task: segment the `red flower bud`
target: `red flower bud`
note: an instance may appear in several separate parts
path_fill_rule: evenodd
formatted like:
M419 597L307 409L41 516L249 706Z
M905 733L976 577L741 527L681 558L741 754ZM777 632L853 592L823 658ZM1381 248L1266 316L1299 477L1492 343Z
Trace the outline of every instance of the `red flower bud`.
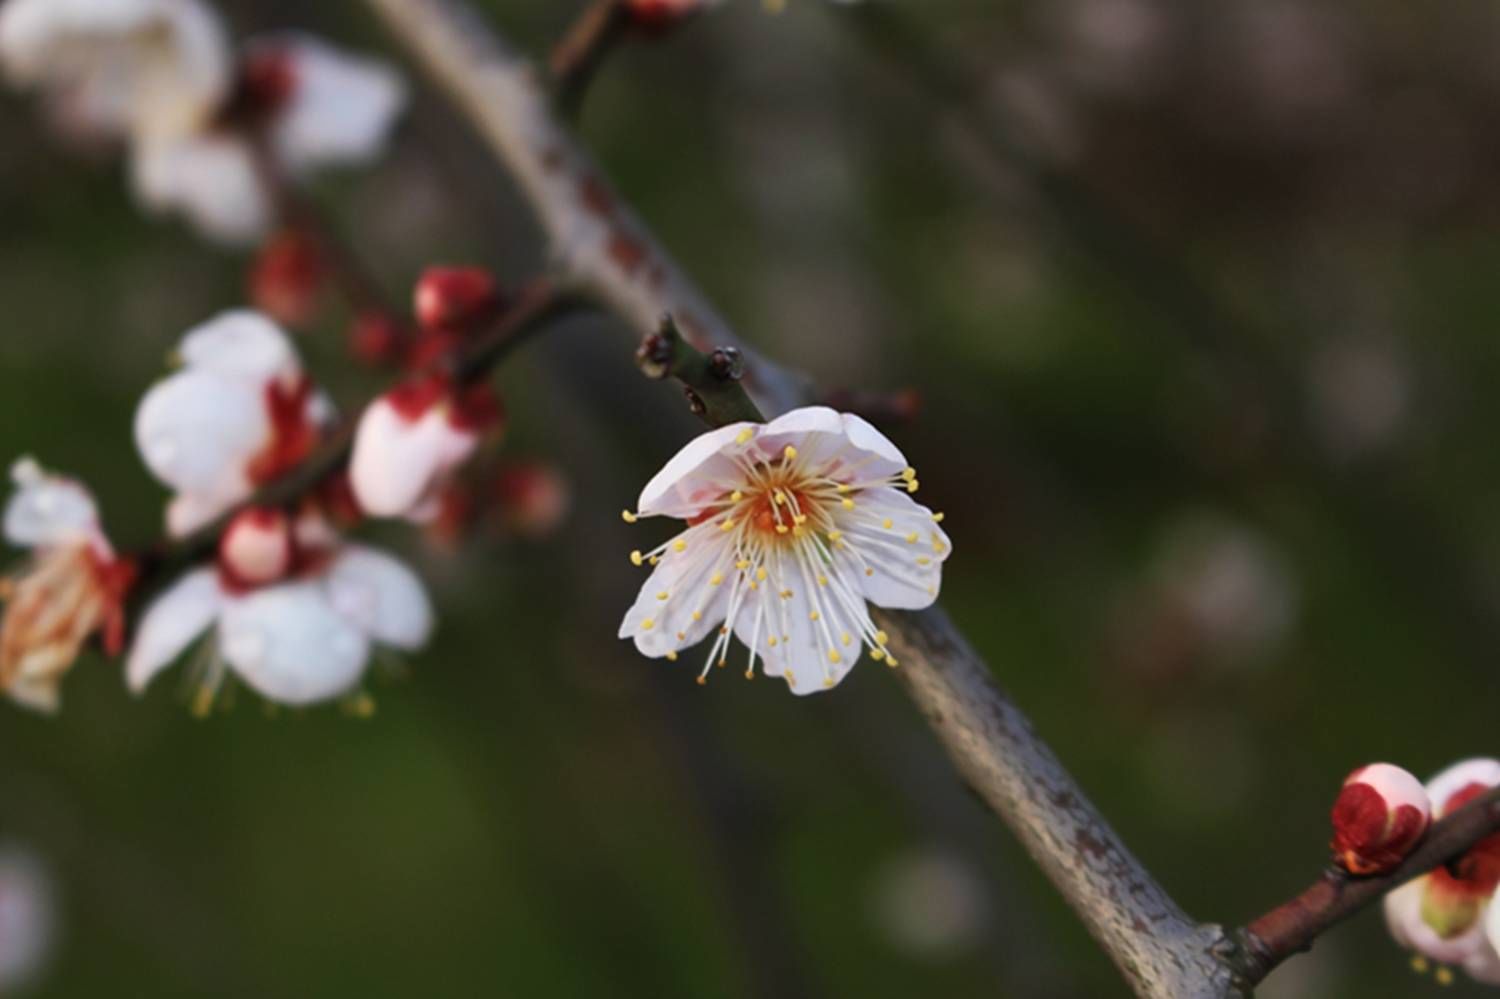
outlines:
M235 516L220 538L218 562L221 580L231 589L244 590L278 581L291 572L296 557L291 518L281 510L265 508L249 508Z
M633 25L652 31L661 31L675 26L710 5L713 0L624 0L623 9Z
M542 538L555 531L567 515L571 502L571 492L567 481L553 466L535 462L522 462L505 467L496 478L494 487L502 522L512 531L527 538Z
M399 360L408 341L407 331L392 318L382 313L369 312L357 316L350 326L347 334L349 349L356 359L371 366L378 366L391 364Z
M250 277L250 298L257 308L284 326L295 327L305 325L318 309L326 283L327 269L323 256L315 240L297 229L288 229L277 234L263 246L253 266Z
M466 332L489 319L500 306L501 300L496 282L486 269L475 267L433 267L427 269L418 280L414 294L414 311L419 324L428 330L444 332Z
M1335 861L1351 873L1361 875L1385 873L1397 867L1426 832L1431 816L1431 805L1421 782L1405 770L1389 764L1375 763L1358 769L1348 777L1332 809L1331 818L1334 832L1332 847Z

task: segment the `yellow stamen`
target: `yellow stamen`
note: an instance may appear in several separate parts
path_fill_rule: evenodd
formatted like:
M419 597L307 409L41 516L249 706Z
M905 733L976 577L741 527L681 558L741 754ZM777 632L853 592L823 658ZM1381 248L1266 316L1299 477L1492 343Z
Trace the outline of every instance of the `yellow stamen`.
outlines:
M736 443L742 445L751 440L754 435L754 429L747 427L740 432L736 437Z
M736 562L736 569L743 570L749 568L751 564L749 560L742 559Z
M905 480L909 481L915 478L917 474L916 469L909 466L901 472L901 477Z
M907 489L908 493L916 493L919 489L919 482L914 479L907 481Z
M702 615L701 611L694 610L691 615L692 620L696 622L702 620Z
M905 540L910 544L915 544L919 536L918 532L913 531L906 536Z
M737 503L743 499L743 493L739 490L734 490L731 495L731 501Z
M657 599L660 601L666 601L669 597L669 593L666 591L662 591L657 594Z
M889 530L893 528L893 521L890 517L883 520L882 525L883 528Z
M638 520L638 515L628 510L623 510L621 515L624 522L632 524L636 523Z
M815 610L810 613L810 620L815 622L820 619L820 613Z
M787 445L784 449L784 457L789 460L796 458L798 453L796 448L791 445Z
M632 564L639 567L643 564L644 559L642 553L638 550L633 550L630 554L630 560Z
M721 524L721 530L727 532L733 529L735 525L733 518L726 518Z
M653 629L655 625L654 619L651 618L642 619L641 626L642 630L648 631Z
M841 501L842 506L846 509L854 510L855 505L853 500L845 496Z
M828 659L831 664L839 664L842 660L841 654L836 650L830 650L828 654Z
M680 553L686 550L688 544L683 540L679 539L673 543L673 548L675 551Z
M937 512L932 515L933 522L940 523L945 519L945 513L941 512Z
M715 586L721 585L723 581L723 577L721 573L715 572L711 577L709 581L710 585Z
M667 652L665 657L668 661L673 662L677 661L678 657L678 653L674 651Z

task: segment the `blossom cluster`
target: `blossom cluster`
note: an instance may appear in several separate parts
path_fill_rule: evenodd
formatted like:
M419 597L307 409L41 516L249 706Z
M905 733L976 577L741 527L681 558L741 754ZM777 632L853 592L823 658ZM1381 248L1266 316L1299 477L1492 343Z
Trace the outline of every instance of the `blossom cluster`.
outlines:
M235 246L257 243L275 222L277 185L301 179L321 168L367 162L377 156L406 100L406 87L398 73L378 61L347 55L310 35L280 34L254 38L236 52L214 10L198 0L6 0L0 7L0 69L15 84L40 91L54 123L66 134L93 142L120 143L125 147L135 196L149 211L183 214L205 237Z

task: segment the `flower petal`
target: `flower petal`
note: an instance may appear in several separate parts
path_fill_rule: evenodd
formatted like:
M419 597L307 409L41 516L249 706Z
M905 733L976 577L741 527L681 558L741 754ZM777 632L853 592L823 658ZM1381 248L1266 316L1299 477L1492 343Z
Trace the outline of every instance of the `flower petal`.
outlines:
M637 509L642 516L664 515L686 519L696 514L709 502L735 487L743 475L731 456L744 446L738 443L742 435L748 444L762 427L758 424L741 422L704 433L688 443L648 482L639 497Z
M866 597L877 606L896 609L922 609L934 603L941 585L941 566L952 550L951 542L929 509L913 501L908 494L891 486L865 490L856 496L854 510L836 509L833 514L834 523L845 533L845 543L835 550L835 561L841 572L857 582Z
M154 676L176 659L191 643L209 627L221 608L222 596L215 570L201 569L186 575L153 602L140 622L128 657L126 671L127 684L134 693L141 693Z
M862 654L861 631L853 611L835 597L830 588L818 585L815 567L797 565L789 559L773 570L756 591L751 591L735 618L735 637L761 657L760 669L767 677L784 677L792 691L800 696L820 692L840 683Z
M1482 920L1466 930L1450 938L1443 938L1423 919L1422 910L1428 878L1424 876L1407 883L1385 896L1383 910L1389 931L1399 944L1439 963L1463 965L1490 948Z
M369 406L360 421L350 463L350 482L360 506L373 516L398 516L412 512L442 475L468 457L479 440L476 434L453 427L442 406L436 406L414 421L404 416L384 397Z
M370 643L360 628L333 608L322 585L317 582L299 582L263 589L227 601L219 624L220 646L223 657L249 686L272 701L293 705L303 705L333 698L348 691L358 680L368 661Z
M16 462L11 471L17 490L6 506L4 516L4 535L12 544L29 547L46 546L99 537L98 514L94 501L87 490L76 481L45 473L33 459L25 458Z
M1471 784L1478 784L1488 787L1500 786L1500 760L1489 758L1473 758L1453 764L1432 778L1426 785L1426 790L1432 805L1434 821L1445 814L1449 797Z
M151 387L137 411L134 428L137 446L144 462L157 478L178 491L216 497L248 494L245 464L268 441L271 431L264 401L258 389L244 382L190 369L173 375Z
M249 146L235 137L212 134L195 134L184 137L155 138L134 144L131 160L133 186L139 200L150 210L164 214L180 211L205 237L225 245L240 246L251 245L263 237L270 224L272 208L254 164Z
M291 61L297 88L276 122L274 137L282 166L296 174L322 165L365 162L376 157L384 146L393 123L407 102L407 90L401 75L384 62L348 55L309 36L292 34L260 39L251 45L282 51Z
M728 536L711 525L702 525L684 532L676 538L686 546L680 553L670 544L643 586L636 601L626 613L619 628L618 637L633 639L638 650L644 655L655 658L696 645L724 621L734 576L732 543ZM720 581L717 585L711 582L717 572Z
M179 345L179 352L186 367L229 378L240 379L259 385L281 376L297 372L300 366L296 352L286 334L265 315L250 309L227 310L188 331Z
M330 568L326 580L332 606L376 641L412 651L426 644L432 631L434 618L432 607L421 581L411 569L394 557L372 548L351 544L342 549Z

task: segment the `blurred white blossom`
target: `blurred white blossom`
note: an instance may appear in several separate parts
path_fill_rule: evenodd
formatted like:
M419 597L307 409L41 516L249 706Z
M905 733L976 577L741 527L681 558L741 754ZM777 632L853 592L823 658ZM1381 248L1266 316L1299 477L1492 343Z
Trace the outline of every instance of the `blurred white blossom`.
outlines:
M45 866L31 851L13 844L0 844L0 995L34 984L45 968L53 950L57 933L55 894L51 878Z
M879 872L872 889L871 914L876 924L897 948L915 957L934 961L953 957L978 945L990 921L985 888L977 871L961 859L947 852L932 850L911 850L891 859Z

